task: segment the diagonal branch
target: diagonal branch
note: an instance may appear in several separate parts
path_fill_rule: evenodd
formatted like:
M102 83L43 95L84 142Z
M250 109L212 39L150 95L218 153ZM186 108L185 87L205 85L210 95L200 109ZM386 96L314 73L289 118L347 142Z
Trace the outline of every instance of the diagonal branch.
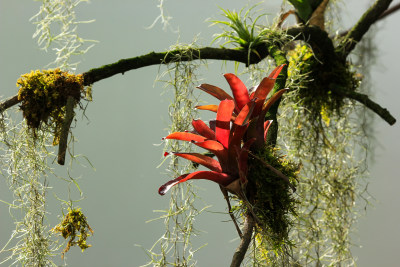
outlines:
M0 104L0 113L4 112L7 109L19 103L20 101L19 99L18 101L18 96L16 95L7 99L1 103Z
M375 113L378 115L390 125L394 125L396 121L396 120L390 113L387 109L382 107L378 104L370 99L367 95L355 92L341 91L340 92L340 93L349 98L357 101L364 105L370 109Z
M399 10L400 10L400 3L397 4L388 9L380 15L377 21L379 21L392 14ZM345 36L349 33L350 29L348 30L343 31L338 34L340 37L344 37Z
M255 221L253 219L252 215L249 213L247 213L246 216L243 229L243 236L240 243L233 256L232 261L230 267L240 267L241 264L245 256L249 246L255 225Z
M381 15L387 10L392 0L376 0L376 2L367 10L353 27L347 34L342 42L339 47L339 50L344 59L349 55L349 54L355 47L372 25L373 24L380 19Z
M388 9L384 12L381 15L378 19L379 20L380 20L399 10L400 8L400 3L397 3L397 4Z

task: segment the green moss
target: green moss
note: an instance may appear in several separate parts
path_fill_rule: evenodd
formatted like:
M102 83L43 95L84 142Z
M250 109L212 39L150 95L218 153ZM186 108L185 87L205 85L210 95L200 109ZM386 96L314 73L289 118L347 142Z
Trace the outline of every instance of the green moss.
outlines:
M86 249L91 246L86 243L87 238L93 233L93 231L87 222L86 218L80 209L70 209L69 207L68 212L60 223L51 230L62 235L64 239L69 239L66 247L62 253L62 258L66 252L68 252L71 247L77 245L84 251ZM78 237L78 241L74 241L76 237Z
M34 71L23 75L18 79L17 84L20 88L18 92L18 98L21 102L21 109L26 120L28 127L34 130L38 129L43 124L50 126L54 133L54 139L53 144L58 144L59 137L63 120L65 115L65 107L69 96L73 97L76 103L80 102L81 97L86 94L84 88L82 75L78 75L70 74L59 69L52 70Z
M248 176L249 182L249 198L253 205L254 211L261 225L258 225L258 229L261 235L269 245L267 246L277 250L290 243L289 238L289 227L291 224L291 219L295 214L295 209L296 201L293 196L293 192L289 184L276 173L262 163L261 160L268 164L288 177L291 184L295 186L297 182L296 178L299 171L299 166L290 162L280 155L276 149L267 148L255 155L259 158L252 158L249 162L249 172Z
M332 113L335 112L340 115L340 110L343 105L345 96L340 91L354 91L359 85L359 81L354 72L350 71L349 64L338 59L333 59L329 62L321 63L309 47L305 45L298 44L295 48L288 53L289 59L289 65L288 76L292 83L298 89L297 102L308 110L312 120L318 120L323 119L326 123Z

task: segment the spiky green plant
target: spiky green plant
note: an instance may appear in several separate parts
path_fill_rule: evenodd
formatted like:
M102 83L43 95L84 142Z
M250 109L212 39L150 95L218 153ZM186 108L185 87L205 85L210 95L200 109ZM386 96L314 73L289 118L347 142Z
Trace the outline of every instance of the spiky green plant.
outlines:
M219 39L223 39L226 41L221 45L223 46L227 44L232 44L238 48L248 51L249 56L251 52L258 54L256 49L259 48L266 39L266 33L270 31L269 29L261 27L256 24L259 19L266 15L264 14L258 15L254 20L252 19L253 15L251 12L256 5L246 10L243 7L239 12L227 10L221 8L223 15L228 19L227 21L217 20L212 20L212 25L220 25L227 26L228 30L224 28L222 33L216 35L212 42L214 42ZM244 15L241 13L245 11Z

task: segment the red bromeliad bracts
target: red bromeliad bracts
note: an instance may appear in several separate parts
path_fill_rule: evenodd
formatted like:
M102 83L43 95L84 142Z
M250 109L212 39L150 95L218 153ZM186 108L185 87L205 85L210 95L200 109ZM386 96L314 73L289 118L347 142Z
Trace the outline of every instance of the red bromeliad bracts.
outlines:
M246 185L247 181L247 160L250 147L253 143L258 146L264 144L266 139L268 129L272 121L264 121L264 118L269 108L287 89L282 89L275 93L271 98L266 101L267 96L274 86L275 81L284 65L281 65L272 71L270 75L262 80L253 93L249 94L248 90L240 79L233 74L226 74L224 75L230 86L233 94L233 98L223 90L215 86L207 84L203 84L197 87L221 100L219 105L210 105L197 107L198 109L209 110L217 113L216 120L210 123L211 127L207 126L202 120L192 120L194 132L177 132L169 135L164 139L172 139L192 142L194 144L209 151L215 155L218 160L208 156L198 153L192 153L166 152L165 155L172 154L202 165L211 171L198 171L182 175L166 183L159 188L159 194L163 195L173 186L191 179L205 179L213 181L219 184L234 194L240 195L242 187Z

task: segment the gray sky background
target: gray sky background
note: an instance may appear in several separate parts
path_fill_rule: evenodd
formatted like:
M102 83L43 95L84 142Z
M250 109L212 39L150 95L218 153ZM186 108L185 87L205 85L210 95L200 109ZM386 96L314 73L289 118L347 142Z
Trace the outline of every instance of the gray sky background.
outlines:
M95 232L87 243L94 245L83 253L73 247L67 255L69 266L138 266L147 262L146 254L135 243L149 249L164 231L161 222L144 223L159 215L152 210L166 209L169 201L168 196L160 197L156 190L167 179L162 168L155 168L161 161L162 147L152 145L159 144L168 123L167 107L171 98L170 94L163 94L162 83L154 83L159 67L154 66L128 72L96 83L93 87L93 102L89 104L86 114L90 120L80 118L73 132L79 142L75 147L75 153L87 155L97 170L75 166L72 174L82 178L79 182L86 198L78 204L82 208ZM173 28L179 28L180 34L164 31L158 23L151 31L146 29L159 14L156 1L143 0L123 1L92 0L91 4L80 4L78 18L84 20L97 19L93 24L82 25L79 30L81 37L100 41L81 60L77 73L125 58L133 57L155 51L164 51L179 38L181 43L190 43L199 32L198 44L208 45L218 27L211 27L204 21L208 18L221 18L218 6L228 9L240 9L246 1L186 0L167 0L166 8L174 18L171 23ZM377 145L374 161L370 166L369 191L376 200L357 225L354 241L363 246L353 250L360 267L397 266L400 231L398 227L400 195L398 189L400 184L398 171L400 144L399 139L400 130L399 122L391 127L377 117L375 123ZM39 2L28 1L0 0L0 96L7 97L14 95L17 91L15 84L20 75L35 69L41 69L54 59L52 54L46 54L38 48L32 37L34 26L28 21L38 10ZM373 99L386 108L398 119L400 118L399 91L399 38L400 12L379 23L376 42L378 50L378 63L373 67L374 95ZM205 232L193 242L197 246L209 243L195 255L199 266L227 266L237 245L234 227L226 214L205 213L196 218L196 227ZM225 210L225 203L216 185L205 181L195 181L202 188L199 194L205 203L212 206L211 211L220 212ZM49 181L54 188L49 197L49 220L53 225L59 222L55 216L60 213L59 203L51 196L56 192L61 198L68 199L66 184L55 178ZM372 1L354 1L347 1L348 11L342 12L344 29L353 24ZM221 68L221 62L210 62L208 67L201 70L208 83L225 86L220 73L233 70L233 63L228 63L227 69ZM0 203L0 247L7 241L13 228L6 205ZM0 199L10 201L11 197L4 180L0 178ZM270 20L279 10L279 1L266 1L265 7L271 13ZM55 166L64 176L66 170Z

